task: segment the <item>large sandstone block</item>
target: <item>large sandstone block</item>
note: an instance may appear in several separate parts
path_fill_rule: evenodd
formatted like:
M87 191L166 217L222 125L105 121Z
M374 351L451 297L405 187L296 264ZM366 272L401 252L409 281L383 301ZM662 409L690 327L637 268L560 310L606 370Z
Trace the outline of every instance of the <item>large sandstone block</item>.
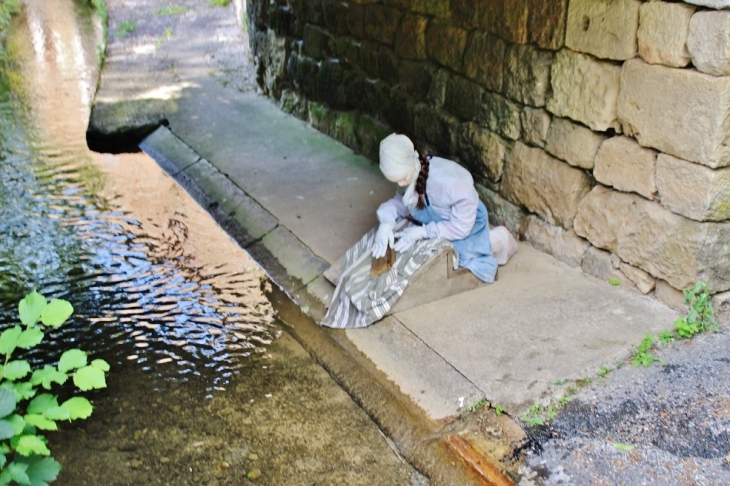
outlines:
M414 108L414 127L417 139L425 142L436 149L436 153L454 153L457 142L457 132L458 120L451 116L436 110L429 106L424 104L417 104ZM392 124L394 128L398 129L398 124Z
M410 9L415 12L420 13L427 14L434 17L446 19L450 17L450 8L449 1L439 0L410 0Z
M432 106L436 108L442 108L445 103L447 90L452 74L448 69L442 68L437 70L432 77L427 97Z
M450 78L446 88L446 94L444 107L451 113L467 121L476 119L479 114L481 102L484 91L480 85L461 76L453 75Z
M551 69L552 96L547 103L547 109L558 116L567 117L581 122L594 130L604 131L610 128L619 128L617 117L617 103L621 71L620 67L608 62L602 62L584 54L577 53L564 48L556 56Z
M474 2L474 0L451 0L448 2L443 2L449 4L451 18L456 26L470 30L478 26L479 11L483 8L481 2Z
M620 259L614 255L606 251L591 246L585 253L581 265L581 269L586 273L604 281L633 289L637 288L632 281L618 268Z
M449 67L458 72L462 72L462 59L466 47L467 37L467 32L463 29L455 27L444 21L432 20L427 27L427 47L429 54L435 61L444 66Z
M730 0L683 0L687 3L700 6L704 6L717 9L725 9L730 8Z
M658 65L650 65L636 59L624 63L621 73L621 88L618 100L618 116L626 134L635 136L642 146L652 147L669 154L714 168L730 165L730 77L716 77L686 69L674 69Z
M535 108L525 106L520 115L521 122L523 130L522 139L529 144L544 148L546 144L546 140L551 120L550 114L545 109Z
M521 109L519 105L498 94L486 91L479 106L480 111L477 119L484 124L491 130L500 134L509 139L516 140L520 137L521 129L521 122L520 117Z
M634 140L627 137L617 136L607 140L601 145L596 158L593 174L597 181L608 186L612 186L620 191L637 193L648 199L653 199L657 190L655 178L656 160L656 152L639 146Z
M639 55L649 64L661 64L674 67L684 67L689 63L690 59L687 47L687 41L690 19L695 11L695 7L680 3L673 3L657 1L644 3L640 6L640 22L637 34Z
M534 44L543 49L556 50L564 47L568 0L540 0L531 2L529 11L528 26L529 43Z
M577 236L572 229L567 230L561 227L553 225L534 215L530 215L525 220L523 225L524 229L524 236L525 240L538 250L552 255L559 260L575 268L580 267L586 250L590 247L590 243L586 240Z
M461 126L459 134L459 155L466 163L470 167L477 171L487 179L494 182L498 182L502 176L506 154L509 148L510 144L499 136L481 127L475 123L466 123Z
M624 261L670 283L673 288L687 289L699 280L706 282L712 293L730 289L730 223L700 223L672 213L655 202L651 202L637 195L621 193L597 184L581 202L575 221L574 229L578 235L588 239L595 246L613 252ZM509 173L508 163L505 176Z
M507 51L504 78L504 93L509 97L524 104L536 107L545 106L547 94L550 84L550 70L554 56L552 52L543 50L527 45L513 45Z
M428 62L420 61L402 60L398 67L398 80L403 89L415 99L423 102L427 97L436 69L434 65Z
M514 234L518 234L523 225L524 220L528 213L521 207L512 203L501 196L493 189L489 188L482 184L476 182L475 186L481 198L488 210L490 224L494 226L505 226Z
M526 44L528 41L528 17L531 0L503 0L501 1L487 1L480 4L484 7L478 11L479 19L479 24L483 29L496 35L509 42L520 44Z
M689 35L687 41L687 46L694 66L700 71L717 76L724 76L730 74L730 11L702 11L694 14L691 19L689 27Z
M656 174L657 185L661 202L667 209L697 221L723 221L730 218L730 168L712 169L664 154L660 154L657 159Z
M395 41L395 49L397 54L401 57L408 59L427 59L426 38L426 30L428 23L428 18L423 16L406 14L402 20L396 34Z
M464 57L464 72L466 76L478 82L487 89L498 92L502 90L504 63L507 45L503 40L496 36L479 31L475 31L469 37Z
M639 8L641 4L641 0L571 0L569 4L566 31L566 46L576 51L587 53L603 58L617 60L625 60L634 57L636 53L636 35L639 23Z
M638 268L621 261L618 267L624 275L636 285L636 286L643 294L647 294L655 289L656 285L656 279L646 272Z
M573 122L565 118L554 118L550 124L546 140L546 151L576 167L587 169L593 169L596 155L601 144L606 138L584 126Z
M370 5L366 8L365 25L365 32L371 40L389 45L393 45L400 20L402 16L402 12L398 9L390 6L377 5Z
M308 24L304 26L303 35L304 54L315 59L320 59L329 55L329 47L332 37L327 31L319 27L313 26Z
M530 147L518 141L514 149L507 157L502 184L503 194L511 201L522 204L530 211L536 213L552 224L560 225L565 228L571 228L580 202L590 189L591 179L586 173L552 157L540 149Z

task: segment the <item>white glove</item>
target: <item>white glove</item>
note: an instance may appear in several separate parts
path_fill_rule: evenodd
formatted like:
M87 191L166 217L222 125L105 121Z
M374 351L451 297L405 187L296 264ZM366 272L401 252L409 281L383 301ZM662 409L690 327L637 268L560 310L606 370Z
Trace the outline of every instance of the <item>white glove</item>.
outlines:
M372 249L372 258L380 258L385 256L388 246L393 247L394 243L394 236L393 229L395 226L395 222L389 222L385 223L381 223L376 233Z
M395 236L399 238L399 240L394 247L395 251L399 253L408 250L416 241L427 238L426 228L423 226L410 226L399 232Z

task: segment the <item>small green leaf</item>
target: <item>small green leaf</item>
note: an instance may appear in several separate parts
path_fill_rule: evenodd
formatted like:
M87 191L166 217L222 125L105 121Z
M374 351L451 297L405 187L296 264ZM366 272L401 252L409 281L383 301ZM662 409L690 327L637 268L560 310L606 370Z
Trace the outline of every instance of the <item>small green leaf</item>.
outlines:
M0 453L0 470L2 470L6 464L7 462L7 458L5 454L6 453Z
M33 425L42 430L57 430L57 426L55 422L46 418L42 415L36 414L28 414L23 417L26 423Z
M48 486L48 483L56 480L57 476L61 469L61 465L51 457L42 458L35 456L25 458L19 458L19 460L28 464L28 468L26 471L30 479L30 486Z
M64 373L59 372L55 367L46 364L43 369L35 370L31 378L31 383L35 386L42 384L43 388L49 391L53 383L64 384L69 377Z
M0 418L6 417L15 411L16 404L17 402L15 393L12 391L4 388L0 388Z
M616 286L620 285L620 280L617 278L609 278L608 281L608 283L614 286Z
M31 326L37 323L40 318L43 311L47 304L46 298L42 295L35 291L33 291L20 301L18 307L20 319L23 324L27 326Z
M18 341L22 331L21 327L16 325L16 326L7 329L0 334L0 355L9 355L13 353L17 346Z
M24 485L29 484L29 478L26 472L28 465L19 461L12 461L3 471L0 477L9 479L8 482L13 481Z
M90 365L100 369L105 372L107 372L110 370L110 366L105 360L101 359L94 359L90 364Z
M10 423L13 428L14 432L14 436L20 435L24 430L26 425L24 420L19 414L13 414L5 419Z
M32 384L27 382L16 382L5 381L0 384L0 388L3 388L11 391L15 393L16 398L16 402L29 399L35 396L36 392Z
M17 342L17 346L24 349L29 349L37 345L43 340L44 334L42 330L38 327L33 327L22 332Z
M56 406L48 409L43 413L43 416L51 420L57 421L60 420L70 420L70 412L66 409L60 406Z
M58 364L58 370L63 373L74 369L81 368L87 365L87 353L78 349L71 349L63 353Z
M20 454L26 456L33 454L49 456L50 452L46 445L43 441L41 437L34 435L24 435L19 438L16 448L16 451Z
M8 421L0 419L0 440L4 440L12 438L15 435L13 425Z
M14 381L24 377L31 371L30 364L25 360L15 360L7 363L4 368L4 377L10 381Z
M613 443L612 445L617 449L623 451L630 451L634 449L636 445L631 444Z
M43 310L41 316L41 320L44 325L55 327L59 327L73 314L73 308L69 301L61 299L52 299Z
M106 388L105 376L104 371L96 367L91 366L87 366L77 370L73 378L74 383L80 390L85 391L95 389Z
M90 402L85 397L73 397L61 404L61 407L69 411L70 416L70 420L81 419L86 419L91 415L93 408Z
M58 405L57 397L48 393L44 393L35 397L29 404L27 408L27 413L34 414L43 414L48 409L52 407L57 407Z

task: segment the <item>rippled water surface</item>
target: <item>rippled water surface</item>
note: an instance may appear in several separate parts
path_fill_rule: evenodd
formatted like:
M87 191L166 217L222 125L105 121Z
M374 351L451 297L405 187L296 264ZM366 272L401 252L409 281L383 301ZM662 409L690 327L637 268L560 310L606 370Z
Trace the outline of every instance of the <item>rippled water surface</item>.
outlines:
M37 0L25 4L24 26L32 42L23 42L22 35L10 41L14 62L5 74L1 96L0 199L0 280L3 289L1 322L10 323L17 317L17 301L34 288L48 297L64 297L76 307L73 322L53 335L55 341L70 342L117 362L135 360L143 370L162 375L199 375L205 370L211 389L223 386L244 357L263 351L273 338L271 308L259 291L262 274L231 242L216 243L208 253L199 247L206 241L191 241L189 225L205 226L204 217L192 204L185 208L172 183L142 155L99 156L86 149L85 130L96 77L98 27L84 8L53 9L51 3ZM48 30L48 17L53 16L54 31Z

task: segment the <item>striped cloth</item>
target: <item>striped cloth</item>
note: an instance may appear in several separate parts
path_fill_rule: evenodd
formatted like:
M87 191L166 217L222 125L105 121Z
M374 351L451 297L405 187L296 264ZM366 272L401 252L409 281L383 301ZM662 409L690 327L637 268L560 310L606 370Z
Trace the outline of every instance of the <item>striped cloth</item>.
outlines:
M343 255L341 266L344 270L335 290L331 304L320 325L333 328L360 328L368 326L384 317L404 292L412 275L432 257L451 245L450 241L443 239L427 239L418 241L408 250L397 255L396 261L390 270L374 278L370 278L371 264L371 251L377 228L377 226L367 233Z

